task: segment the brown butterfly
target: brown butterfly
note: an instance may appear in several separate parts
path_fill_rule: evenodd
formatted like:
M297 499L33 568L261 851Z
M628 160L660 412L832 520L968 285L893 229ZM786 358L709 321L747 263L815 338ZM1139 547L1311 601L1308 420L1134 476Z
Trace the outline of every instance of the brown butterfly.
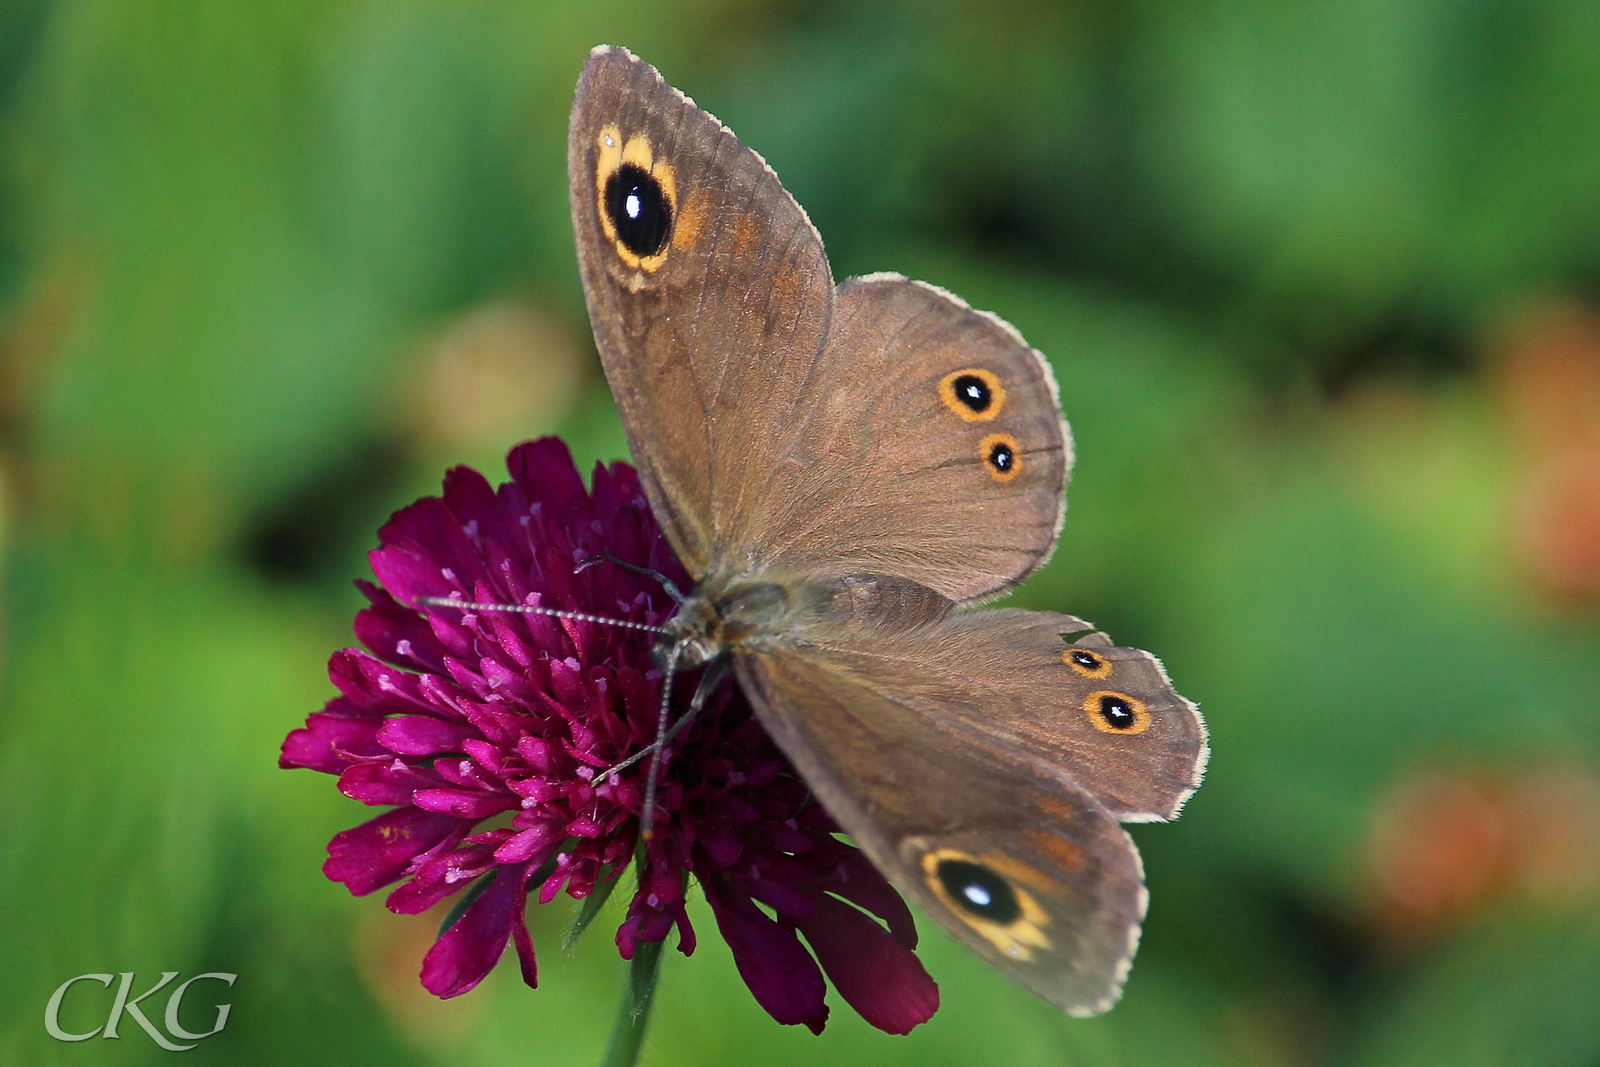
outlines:
M884 273L834 283L819 235L770 168L728 130L626 50L603 46L590 53L578 84L568 140L571 204L582 276L597 346L652 508L696 585L662 639L672 665L730 664L761 720L831 814L893 883L960 940L1036 994L1078 1016L1104 1012L1120 995L1147 902L1138 852L1118 822L1171 819L1199 783L1207 754L1203 722L1149 653L1122 647L1067 614L968 609L1013 587L1049 557L1061 528L1072 449L1049 366L1008 324L933 286Z

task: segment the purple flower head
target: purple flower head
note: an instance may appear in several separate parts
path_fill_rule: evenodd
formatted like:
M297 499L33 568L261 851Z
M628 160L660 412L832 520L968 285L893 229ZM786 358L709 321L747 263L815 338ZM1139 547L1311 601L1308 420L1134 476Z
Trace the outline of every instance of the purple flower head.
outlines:
M659 626L677 607L653 579L616 566L607 556L690 583L650 512L635 470L623 463L597 467L588 492L563 442L549 437L515 447L507 458L512 481L495 489L477 472L461 466L447 475L442 496L424 498L392 516L369 559L380 584L360 583L371 604L356 616L355 633L366 649L342 649L329 662L338 695L284 741L279 765L335 773L346 796L390 810L332 838L323 872L360 896L395 883L386 905L397 913L417 913L470 888L472 901L425 955L421 983L442 998L474 989L513 941L527 985L536 985L534 949L523 917L528 896L586 898L635 858L649 760L609 778L604 772L654 741L662 680L647 631L538 615L412 606L420 596L544 606ZM821 1031L827 1017L823 974L869 1024L904 1034L937 1010L937 989L916 958L913 918L901 898L857 849L835 838L838 829L767 735L736 685L722 683L701 713L661 754L657 806L628 913L615 938L622 958L631 959L639 941L663 941L675 926L680 952L692 953L696 938L684 908L688 874L699 883L751 993L776 1020ZM681 712L699 677L691 671L674 684L673 707Z

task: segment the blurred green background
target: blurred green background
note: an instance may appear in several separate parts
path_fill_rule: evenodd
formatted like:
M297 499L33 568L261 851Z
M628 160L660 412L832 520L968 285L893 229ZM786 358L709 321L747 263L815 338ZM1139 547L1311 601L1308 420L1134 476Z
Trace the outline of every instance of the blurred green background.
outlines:
M41 1025L50 990L79 974L237 972L229 1028L186 1054L188 1064L560 1065L597 1063L626 969L598 929L570 960L558 948L570 901L531 909L543 984L531 992L504 968L468 997L440 1004L415 983L437 916L397 917L320 876L326 839L370 814L320 774L276 770L277 743L328 696L325 656L344 643L377 524L461 461L492 473L515 440L558 430L586 463L626 454L588 335L566 213L565 122L581 59L599 41L629 45L766 155L824 234L838 276L891 269L932 280L1013 321L1055 364L1080 450L1063 547L1016 602L1075 612L1160 655L1213 729L1211 777L1175 825L1138 827L1154 903L1124 1003L1088 1023L1059 1017L922 923L944 1009L908 1039L873 1032L840 1003L822 1038L772 1024L743 989L703 909L697 955L669 955L645 1064L1592 1066L1600 1064L1600 7L1585 0L951 0L940 2L405 0L0 0L0 924L0 1063L138 1064L168 1058L128 1019L121 1040L60 1044ZM77 987L67 1029L95 1027L95 987Z

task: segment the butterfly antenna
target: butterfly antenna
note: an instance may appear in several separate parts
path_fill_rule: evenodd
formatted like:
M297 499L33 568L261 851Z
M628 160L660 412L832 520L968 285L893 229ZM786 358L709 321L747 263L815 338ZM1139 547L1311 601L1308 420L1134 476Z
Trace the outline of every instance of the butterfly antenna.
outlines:
M623 569L636 574L653 579L678 604L683 604L687 598L672 580L655 569L632 564L617 557L608 549L603 549L603 557L591 557L579 563L574 569L574 573L579 573L602 562L602 558Z
M474 602L448 597L417 597L414 602L417 606L446 607L472 611L495 611L534 614L591 623L609 625L658 633L667 632L662 627L626 620L580 612L545 608L540 606Z
M646 791L641 817L641 840L647 843L652 837L652 823L658 788L658 774L660 767L660 758L667 729L673 680L683 648L682 644L676 643L671 646L663 674L662 690L659 708L656 740L648 750L650 755L646 778Z

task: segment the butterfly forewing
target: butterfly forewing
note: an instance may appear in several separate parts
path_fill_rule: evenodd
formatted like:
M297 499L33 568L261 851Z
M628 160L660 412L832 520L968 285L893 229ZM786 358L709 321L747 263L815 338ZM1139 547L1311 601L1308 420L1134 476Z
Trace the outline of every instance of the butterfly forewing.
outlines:
M767 558L817 577L870 574L908 578L958 602L991 597L1042 564L1054 546L1065 508L1063 492L1071 462L1070 443L1049 365L1011 327L936 287L894 275L873 275L840 284L827 344L803 392L792 441L779 457L757 513L762 551Z
M1009 326L932 286L888 274L850 280L835 290L820 239L802 211L758 155L624 49L594 51L579 82L568 141L574 227L595 339L653 507L690 572L761 567L813 574L885 574L911 579L958 601L987 598L1016 583L1049 556L1060 526L1070 449L1049 366Z
M765 486L781 438L791 425L802 384L826 337L833 295L831 274L817 232L765 163L721 125L624 49L601 47L592 52L580 77L569 132L571 203L580 266L597 347L654 511L686 567L698 578L715 554L727 554L730 531L749 532L747 501Z

